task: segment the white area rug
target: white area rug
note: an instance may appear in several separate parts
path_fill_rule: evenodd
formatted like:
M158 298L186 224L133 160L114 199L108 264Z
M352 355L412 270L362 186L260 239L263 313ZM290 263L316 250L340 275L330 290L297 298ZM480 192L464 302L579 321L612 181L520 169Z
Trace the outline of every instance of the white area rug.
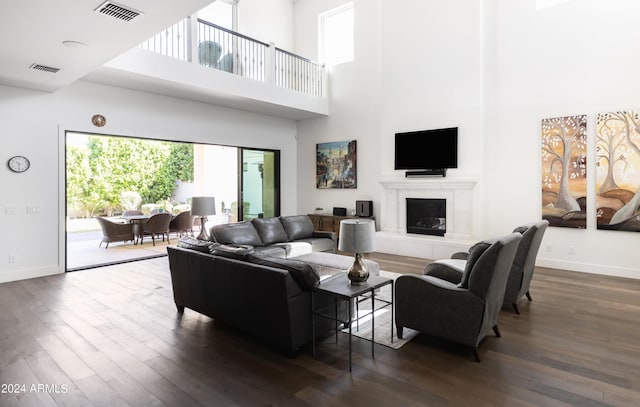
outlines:
M398 339L394 320L393 322L393 342L391 339L391 331L392 327L391 322L391 307L387 306L374 312L374 326L375 336L374 341L379 344L395 349L399 349L419 334L419 332L405 327L403 331L403 339ZM352 328L352 335L357 336L364 339L371 340L371 314L359 320L359 324L353 323ZM376 293L376 298L380 298L388 301L391 299L391 284L381 288L380 292ZM359 314L361 315L370 313L371 307L371 300L369 299L359 303ZM390 278L395 279L402 274L383 271L379 271L381 276ZM376 309L385 304L376 302ZM344 329L343 332L348 333L348 329Z

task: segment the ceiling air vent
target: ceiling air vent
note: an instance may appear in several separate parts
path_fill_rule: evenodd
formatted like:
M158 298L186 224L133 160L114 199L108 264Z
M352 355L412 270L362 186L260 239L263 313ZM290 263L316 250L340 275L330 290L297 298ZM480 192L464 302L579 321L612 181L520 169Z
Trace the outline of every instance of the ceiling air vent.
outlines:
M134 20L143 15L142 13L134 10L125 6L114 3L110 1L106 1L97 8L95 12L121 20L129 22Z
M61 69L53 67L35 63L34 63L28 68L32 69L51 73L56 73Z

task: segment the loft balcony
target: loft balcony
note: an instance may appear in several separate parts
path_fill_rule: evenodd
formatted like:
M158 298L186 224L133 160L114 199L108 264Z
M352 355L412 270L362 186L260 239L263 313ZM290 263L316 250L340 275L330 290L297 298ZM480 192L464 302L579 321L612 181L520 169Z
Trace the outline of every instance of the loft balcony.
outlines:
M143 43L110 61L84 79L91 81L210 103L243 110L293 119L302 119L328 115L327 72L325 66L276 47L273 43L268 44L192 16L177 23Z

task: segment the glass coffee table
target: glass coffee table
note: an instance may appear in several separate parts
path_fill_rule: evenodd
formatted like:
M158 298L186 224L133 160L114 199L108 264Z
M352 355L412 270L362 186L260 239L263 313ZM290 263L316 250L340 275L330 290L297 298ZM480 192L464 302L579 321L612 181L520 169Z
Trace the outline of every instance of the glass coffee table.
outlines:
M315 317L329 318L335 322L335 328L336 344L338 339L338 324L342 323L349 328L349 371L352 371L352 325L364 317L371 315L371 348L372 358L374 357L375 319L375 312L387 306L391 306L391 342L393 342L393 325L394 321L393 314L393 279L377 276L370 276L364 285L351 285L345 273L339 273L323 281L313 289L311 301L312 311L312 351L315 358L316 339L315 330ZM334 305L316 308L315 297L318 293L334 298ZM354 303L357 307L360 302L371 299L371 310L361 315L354 315ZM391 300L387 301L376 297L376 291L387 285L391 285ZM346 301L348 308L348 315L343 320L338 313L338 301ZM376 309L376 301L383 304ZM327 312L333 310L333 315Z

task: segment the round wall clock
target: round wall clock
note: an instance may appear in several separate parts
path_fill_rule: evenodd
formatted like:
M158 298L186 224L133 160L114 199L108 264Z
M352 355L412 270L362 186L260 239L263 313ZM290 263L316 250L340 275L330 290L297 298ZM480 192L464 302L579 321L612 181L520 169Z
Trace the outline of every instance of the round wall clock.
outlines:
M30 161L26 157L22 156L14 156L9 159L7 164L10 170L17 173L21 173L27 171L30 166Z

